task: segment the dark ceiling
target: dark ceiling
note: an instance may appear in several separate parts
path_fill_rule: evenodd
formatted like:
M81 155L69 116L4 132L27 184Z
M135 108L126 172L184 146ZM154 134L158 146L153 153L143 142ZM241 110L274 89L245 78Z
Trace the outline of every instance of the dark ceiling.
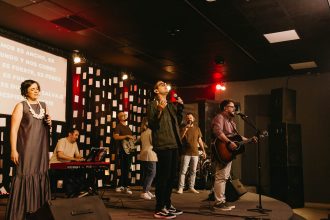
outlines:
M172 82L179 86L207 84L220 80L228 81L247 80L311 73L321 73L330 72L330 45L327 41L330 36L330 15L329 2L325 0L218 0L214 2L208 2L204 0L98 0L50 0L46 1L34 0L1 0L0 5L0 26L14 32L68 51L78 50L91 59L107 66L119 67L124 71L130 72L136 77L151 82L160 79ZM288 30L295 29L301 39L273 44L268 43L263 34ZM319 67L294 71L289 64L308 61L314 61Z

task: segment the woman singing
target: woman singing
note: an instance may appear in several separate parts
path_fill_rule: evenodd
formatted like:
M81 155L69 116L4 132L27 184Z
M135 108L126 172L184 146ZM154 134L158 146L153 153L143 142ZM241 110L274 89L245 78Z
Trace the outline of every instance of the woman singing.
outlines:
M26 99L18 104L17 103L13 111L11 119L10 139L11 149L11 159L15 165L14 170L14 175L11 186L10 197L8 201L5 220L24 220L29 217L29 214L33 213L51 198L49 179L48 174L49 158L48 154L49 150L49 127L52 123L45 103L37 101L41 90L39 83L33 80L26 80L21 83L21 95Z

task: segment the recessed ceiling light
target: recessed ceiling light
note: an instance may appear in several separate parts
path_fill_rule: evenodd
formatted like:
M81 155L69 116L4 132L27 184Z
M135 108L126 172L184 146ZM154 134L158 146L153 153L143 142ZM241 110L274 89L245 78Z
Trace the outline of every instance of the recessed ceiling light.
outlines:
M173 29L168 30L168 34L171 36L178 36L180 33L181 31L182 33L182 29L177 27L175 28L171 28Z
M308 61L310 62L305 62L290 64L291 68L295 70L301 69L316 68L317 66L317 64L313 61Z
M168 72L171 73L175 73L175 66L171 65L166 65L168 66L164 66L163 69Z
M217 0L205 0L208 2L215 2Z
M276 32L274 33L264 34L264 37L271 43L275 43L279 42L295 40L300 39L300 38L295 30L287 30L289 31Z

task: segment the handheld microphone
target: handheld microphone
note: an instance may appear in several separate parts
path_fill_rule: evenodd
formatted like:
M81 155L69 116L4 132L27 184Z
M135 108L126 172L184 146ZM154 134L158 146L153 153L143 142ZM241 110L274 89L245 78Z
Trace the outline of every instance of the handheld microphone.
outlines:
M47 121L49 116L46 112L43 119L43 121L44 125L49 126L48 121Z
M183 105L183 101L175 92L173 95L173 99L174 98L176 103L180 105Z
M248 118L248 116L243 113L239 112L235 112L235 115L238 115L245 118Z

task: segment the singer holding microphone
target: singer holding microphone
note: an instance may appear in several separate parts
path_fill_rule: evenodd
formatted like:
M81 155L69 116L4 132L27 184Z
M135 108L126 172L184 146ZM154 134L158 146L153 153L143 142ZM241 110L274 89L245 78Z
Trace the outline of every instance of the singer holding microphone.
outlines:
M221 141L227 144L233 150L237 148L236 144L230 140L230 137L238 135L235 122L233 120L235 113L235 108L234 101L230 99L226 99L220 103L220 108L221 112L214 117L212 121L212 131L213 135ZM215 164L215 174L214 189L215 201L214 208L219 209L223 211L229 211L235 208L235 206L230 204L226 202L225 193L226 182L230 175L231 167L232 163L231 161L225 164L223 164L216 160L214 160ZM247 138L241 136L242 140L247 140Z
M156 204L154 218L167 219L171 219L183 213L181 210L177 209L172 205L171 198L173 183L177 172L178 152L178 148L182 147L180 135L179 126L182 120L182 113L184 108L182 99L178 96L175 103L169 102L167 100L168 91L167 84L162 81L158 81L154 86L155 99L148 104L147 113L148 123L149 127L152 131L152 138L153 146L158 158L156 177L156 183L155 187L156 191Z
M181 163L179 180L177 193L182 195L185 184L185 180L186 174L189 167L189 174L188 191L194 193L199 193L194 187L195 185L196 173L199 157L198 145L202 150L202 155L205 160L206 156L206 153L204 148L204 144L203 144L201 131L199 127L194 125L195 118L192 113L186 113L186 124L181 130L181 137L183 144L181 159Z
M48 175L49 159L48 153L49 151L49 131L51 124L51 118L48 114L48 110L44 102L39 102L40 87L39 83L33 80L25 80L20 86L21 94L25 100L16 104L11 117L10 141L11 147L11 159L15 165L14 170L14 175L12 181L9 200L7 206L5 220L18 220L29 219L29 215L38 209L51 198L50 184Z

